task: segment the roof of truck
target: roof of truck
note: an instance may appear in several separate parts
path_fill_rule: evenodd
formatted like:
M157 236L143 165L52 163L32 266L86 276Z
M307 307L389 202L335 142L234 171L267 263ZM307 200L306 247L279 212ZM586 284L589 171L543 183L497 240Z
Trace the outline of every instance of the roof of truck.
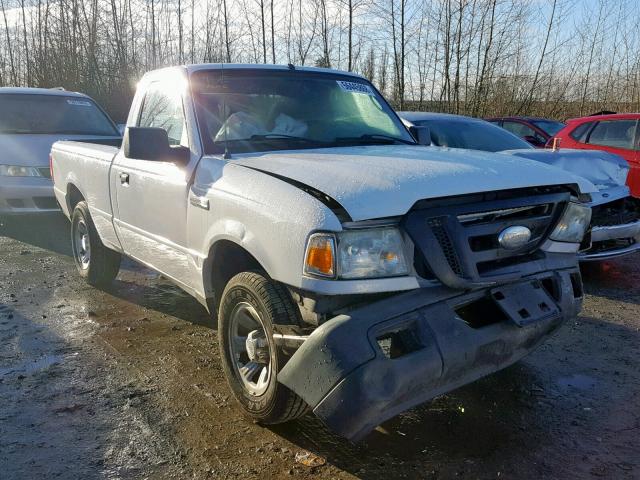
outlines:
M401 111L397 112L400 117L410 122L424 120L446 120L469 121L484 121L482 119L460 115L445 113L430 112L410 111Z
M325 68L293 65L293 69L289 65L259 64L221 63L206 63L202 64L195 64L185 65L154 70L146 73L145 76L150 75L154 76L160 72L167 71L174 71L177 69L183 69L190 74L194 72L205 70L222 70L255 69L266 70L287 71L291 70L298 71L310 72L331 73L352 76L358 78L365 78L360 75L355 73L340 70Z
M83 97L86 98L90 98L86 95L81 93L69 91L63 89L55 88L42 88L20 87L0 87L0 94L31 94L42 95Z

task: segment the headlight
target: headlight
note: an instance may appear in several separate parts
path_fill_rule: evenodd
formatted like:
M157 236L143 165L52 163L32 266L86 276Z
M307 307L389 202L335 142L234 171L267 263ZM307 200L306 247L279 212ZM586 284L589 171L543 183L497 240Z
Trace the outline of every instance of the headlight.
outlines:
M18 166L6 165L0 165L0 176L30 177L40 177L41 175L37 168L33 167Z
M327 234L323 233L315 234L310 237L305 260L305 273L313 275L334 278L338 277L342 279L376 278L406 275L408 270L403 249L403 240L398 229L391 227L343 231L336 234Z
M556 241L578 243L582 241L584 235L587 230L591 220L591 208L576 203L570 202L563 214L560 220L550 235L550 239Z

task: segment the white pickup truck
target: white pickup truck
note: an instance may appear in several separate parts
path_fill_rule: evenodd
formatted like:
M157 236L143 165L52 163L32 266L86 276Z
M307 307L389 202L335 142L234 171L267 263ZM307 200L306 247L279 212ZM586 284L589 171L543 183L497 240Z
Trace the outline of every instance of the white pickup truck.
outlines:
M265 424L295 419L311 408L331 429L352 440L360 439L378 424L413 406L507 366L523 357L580 309L583 294L576 253L590 219L590 209L582 205L596 189L590 182L539 162L488 153L419 147L425 132L418 128L408 131L378 91L364 78L350 73L312 68L223 64L177 67L147 73L141 80L131 108L121 148L74 142L57 142L51 151L55 196L70 219L73 250L79 272L92 284L107 284L116 277L122 254L162 273L205 305L217 321L221 356L230 387L245 412Z

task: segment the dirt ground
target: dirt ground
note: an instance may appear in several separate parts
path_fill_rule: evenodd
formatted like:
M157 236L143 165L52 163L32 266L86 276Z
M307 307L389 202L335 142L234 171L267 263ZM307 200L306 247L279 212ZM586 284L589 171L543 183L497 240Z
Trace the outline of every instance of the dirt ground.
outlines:
M127 262L113 287L106 292L89 287L78 277L69 254L68 221L58 216L42 219L27 219L0 226L0 479L64 478L107 478L352 478L375 479L418 478L439 479L640 478L640 255L585 270L586 303L582 315L519 364L412 410L383 425L356 446L333 436L312 415L290 424L267 428L246 421L228 391L220 365L215 331L207 312L194 300L156 274ZM296 453L307 450L327 460L325 465L310 468L296 462Z

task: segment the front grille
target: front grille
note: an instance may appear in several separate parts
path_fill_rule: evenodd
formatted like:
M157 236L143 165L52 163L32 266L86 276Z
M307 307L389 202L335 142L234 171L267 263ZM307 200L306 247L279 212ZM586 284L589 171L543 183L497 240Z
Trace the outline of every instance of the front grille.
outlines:
M439 244L442 249L448 263L452 270L458 275L462 275L462 270L456 250L443 224L442 219L438 218L431 218L427 222L434 234Z
M627 197L619 200L596 206L592 208L592 226L612 226L628 224L638 220L640 217L640 200L631 197Z
M470 196L467 202L459 197L450 201L421 202L403 219L403 225L416 246L415 265L417 272L428 272L428 278L436 278L446 285L457 288L464 288L476 284L498 281L508 276L519 275L521 271L520 264L541 259L545 255L538 249L557 222L570 198L569 192L561 190L542 192L522 192L518 195L506 195L481 201L475 196ZM512 226L526 226L531 232L531 237L527 243L515 249L507 249L500 245L498 238L502 230Z

